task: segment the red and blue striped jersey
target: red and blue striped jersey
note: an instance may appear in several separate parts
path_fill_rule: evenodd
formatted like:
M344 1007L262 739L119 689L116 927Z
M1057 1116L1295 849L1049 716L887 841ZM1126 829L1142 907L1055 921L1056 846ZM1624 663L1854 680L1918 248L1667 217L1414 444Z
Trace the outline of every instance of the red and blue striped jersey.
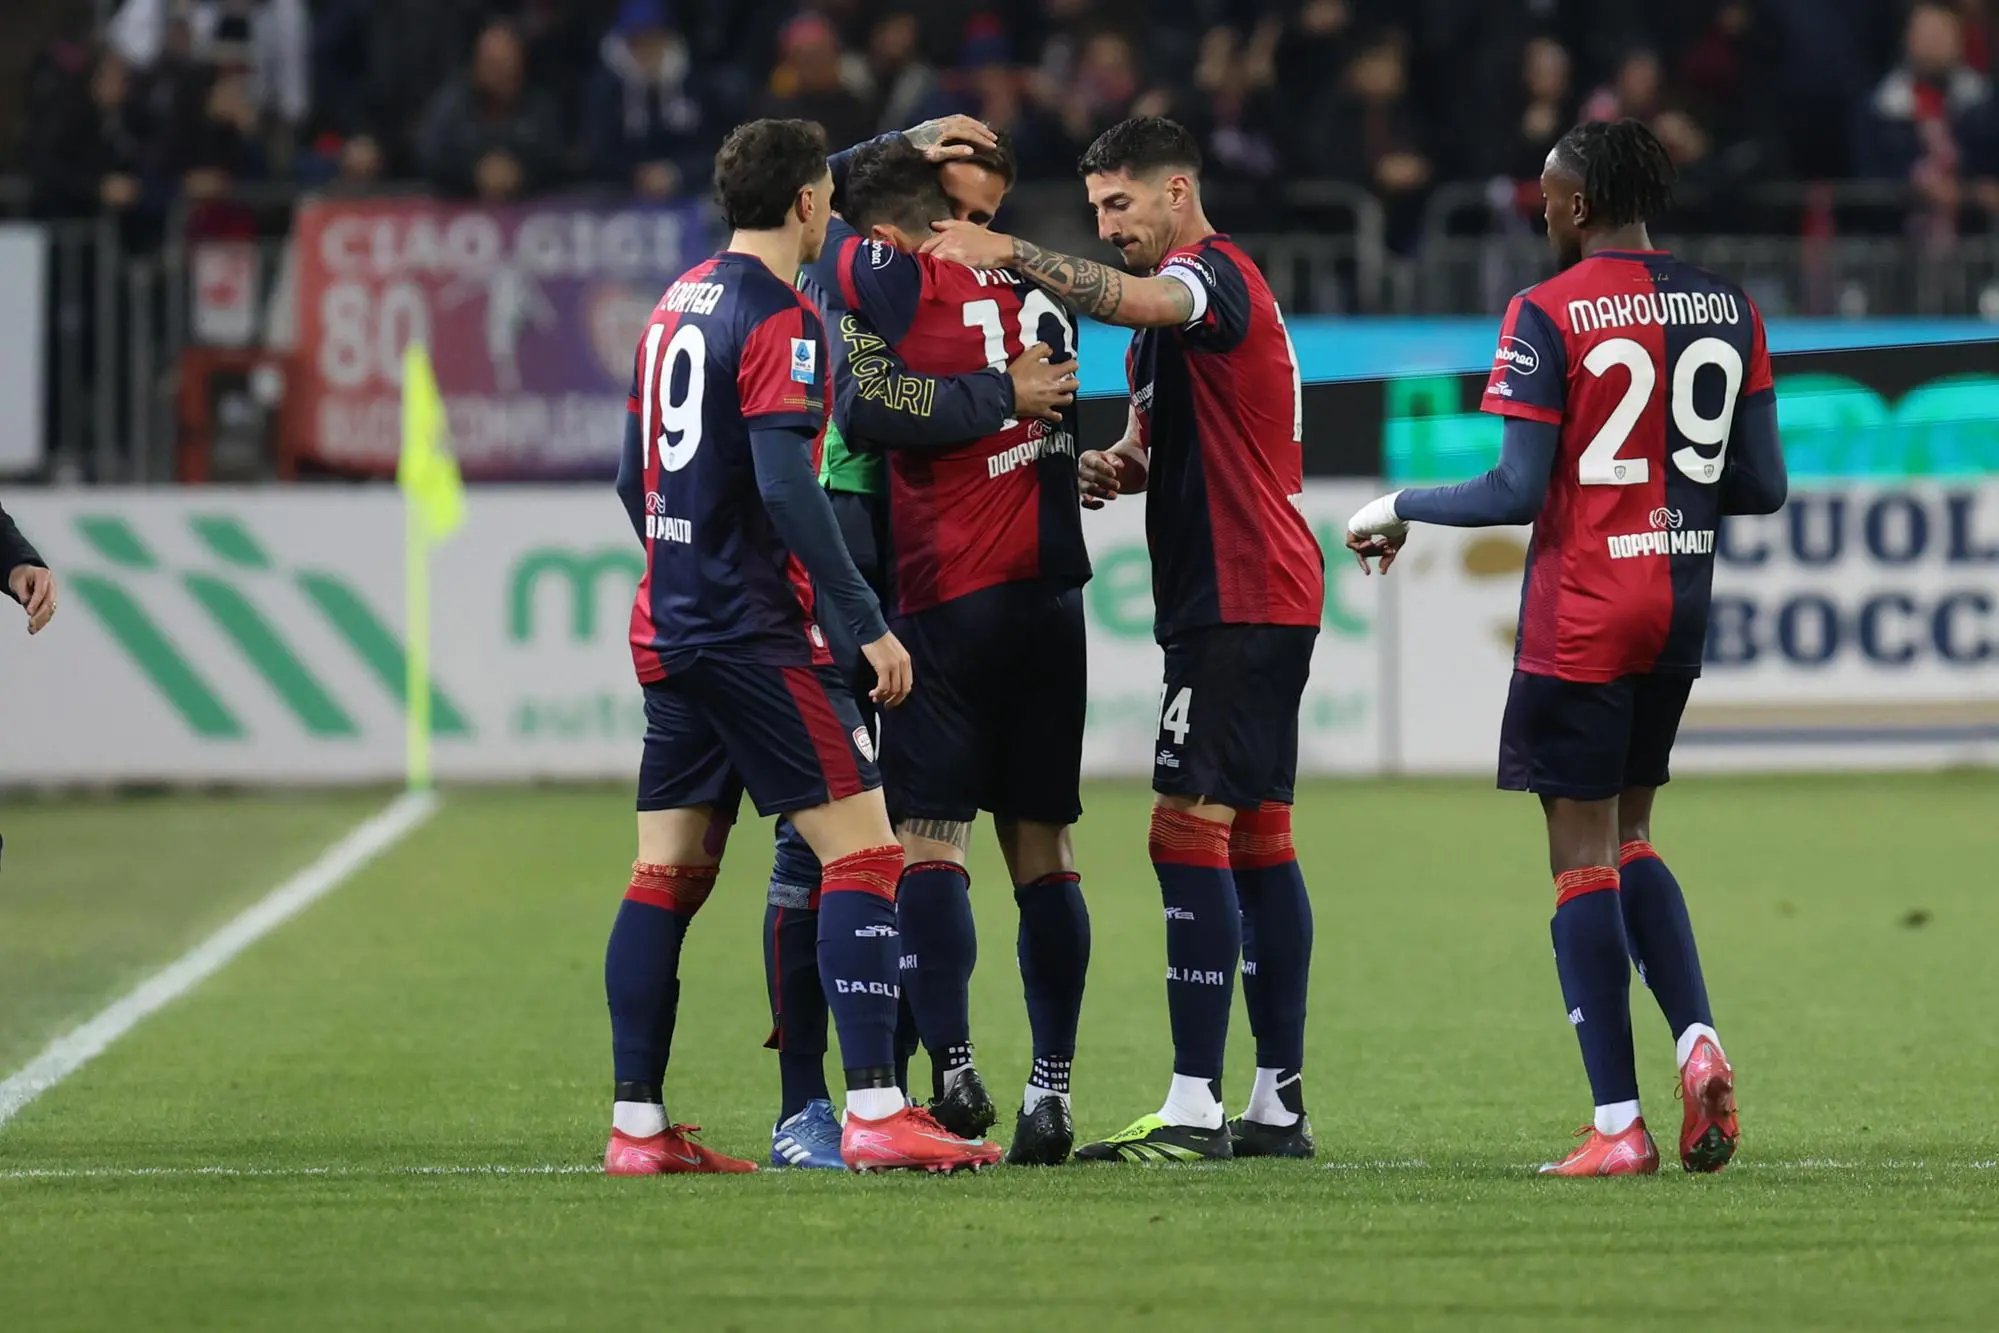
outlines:
M1318 626L1324 605L1324 557L1302 511L1302 395L1294 350L1273 296L1255 263L1226 236L1216 234L1167 255L1157 272L1187 284L1196 306L1185 327L1135 332L1126 361L1141 443L1148 451L1146 526L1152 564L1156 636L1161 640L1215 623Z
M1645 671L1698 675L1706 638L1723 475L1731 436L1744 404L1775 392L1764 327L1754 303L1732 282L1661 252L1601 252L1512 299L1482 405L1489 412L1561 426L1561 440L1543 508L1535 522L1523 587L1516 652L1518 670L1576 681L1601 682Z
M751 427L794 427L812 432L815 468L829 411L825 342L819 314L810 302L755 257L724 251L696 266L671 285L655 308L637 350L630 408L639 428L628 432L623 473L643 480L626 502L647 555L630 622L630 643L639 680L656 681L698 656L712 654L781 665L830 662L824 635L813 620L813 588L802 566L779 538L759 493L751 449Z
M893 609L905 615L1003 583L1039 580L1070 588L1088 582L1090 566L1081 526L1074 437L1069 423L1009 419L998 432L954 446L894 449L888 454ZM983 271L863 239L837 219L820 265L849 308L862 315L914 371L942 377L1007 366L1028 344L1046 342L1057 362L1074 356L1076 340L1069 314L1052 297L1005 270ZM928 403L910 405L928 416Z

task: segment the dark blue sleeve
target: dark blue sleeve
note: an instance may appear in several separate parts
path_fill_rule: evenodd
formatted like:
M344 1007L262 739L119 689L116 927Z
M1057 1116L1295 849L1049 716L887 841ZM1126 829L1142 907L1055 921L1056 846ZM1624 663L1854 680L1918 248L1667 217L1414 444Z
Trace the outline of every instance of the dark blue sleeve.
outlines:
M1521 417L1508 417L1504 427L1501 458L1497 466L1480 477L1453 486L1403 490L1396 499L1396 514L1404 520L1458 527L1477 527L1522 524L1534 521L1543 505L1561 437L1560 426Z
M857 448L947 448L999 432L1014 408L1013 384L1006 372L990 368L952 376L936 376L910 371L902 358L860 315L847 311L838 318L834 417L845 439Z
M903 339L914 321L926 290L926 279L921 261L885 242L863 239L844 219L833 217L820 258L804 268L805 277L837 300L842 309L857 311L891 345Z
M635 410L628 410L615 487L615 491L626 510L637 535L644 539L644 486L640 414ZM636 402L636 390L633 397Z
M13 569L24 566L46 568L46 562L21 532L12 516L0 509L0 579L4 579Z
M1767 390L1746 396L1739 404L1731 438L1730 454L1721 478L1720 507L1723 515L1760 515L1773 513L1782 507L1788 495L1788 478L1778 428L1775 391Z
M1252 301L1247 281L1233 259L1225 252L1211 245L1169 257L1158 273L1186 284L1194 300L1193 314L1182 330L1188 342L1209 351L1225 352L1239 345L1248 334L1252 316Z
M759 492L779 536L811 576L819 595L827 600L860 644L874 643L888 632L877 600L854 565L825 492L820 487L810 456L816 432L793 426L754 426L751 430L751 448Z
M1503 321L1501 334L1481 404L1482 411L1510 418L1560 424L1566 408L1567 346L1559 326L1526 292L1513 297Z

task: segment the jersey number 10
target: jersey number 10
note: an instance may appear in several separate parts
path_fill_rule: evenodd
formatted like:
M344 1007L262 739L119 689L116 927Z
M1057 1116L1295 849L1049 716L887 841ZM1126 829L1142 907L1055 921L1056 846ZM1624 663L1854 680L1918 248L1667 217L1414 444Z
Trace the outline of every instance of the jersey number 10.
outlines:
M1051 316L1057 320L1062 332L1060 338L1050 345L1050 361L1057 363L1073 358L1076 340L1073 325L1066 310L1042 289L1032 287L1022 298L1018 316L1019 350L1045 340L1040 337L1043 316ZM1012 358L1007 354L1007 339L999 302L993 297L969 302L964 305L962 317L965 327L978 329L983 337L985 355L990 367L1005 372ZM1009 418L1002 423L1002 430L1011 430L1017 423L1017 419Z
M1744 373L1743 356L1729 341L1706 336L1688 345L1672 368L1669 404L1673 426L1689 445L1671 453L1672 464L1696 483L1713 484L1720 479ZM1599 379L1615 367L1623 367L1631 378L1625 394L1579 458L1578 479L1582 485L1630 486L1650 481L1650 459L1643 457L1618 457L1649 405L1658 386L1658 372L1651 352L1632 338L1613 338L1598 345L1585 357L1582 368ZM1695 403L1695 380L1701 368L1719 368L1725 382L1718 416L1702 416ZM1695 445L1717 449L1711 457Z

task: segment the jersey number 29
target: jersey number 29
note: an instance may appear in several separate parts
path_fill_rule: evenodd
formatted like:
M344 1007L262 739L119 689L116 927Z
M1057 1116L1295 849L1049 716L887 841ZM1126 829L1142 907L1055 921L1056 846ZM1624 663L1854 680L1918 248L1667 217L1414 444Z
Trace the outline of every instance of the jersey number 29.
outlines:
M1704 337L1688 345L1672 368L1669 404L1673 425L1688 445L1671 453L1672 463L1696 483L1713 484L1720 479L1744 372L1742 355L1732 344L1720 338ZM1650 460L1644 457L1622 458L1619 453L1640 421L1659 386L1657 369L1651 352L1632 338L1613 338L1598 345L1584 358L1583 369L1599 379L1619 366L1629 373L1629 385L1624 395L1579 458L1578 479L1584 485L1624 486L1643 484L1650 480ZM1695 402L1695 380L1705 367L1719 368L1725 382L1719 413L1712 417L1702 416ZM1695 445L1717 449L1711 457Z

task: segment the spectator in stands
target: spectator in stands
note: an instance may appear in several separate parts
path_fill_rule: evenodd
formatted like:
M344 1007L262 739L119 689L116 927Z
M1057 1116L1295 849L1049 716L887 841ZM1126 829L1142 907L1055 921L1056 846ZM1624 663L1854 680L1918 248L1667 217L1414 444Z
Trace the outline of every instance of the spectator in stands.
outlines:
M1664 73L1658 54L1649 48L1638 48L1627 53L1622 60L1612 81L1594 91L1583 107L1580 118L1586 121L1613 121L1627 117L1650 121L1664 109Z
M1992 207L1999 195L1989 178L1993 175L1994 105L1989 82L1965 63L1962 22L1955 6L1943 0L1917 0L1907 21L1902 62L1886 76L1863 108L1855 135L1855 167L1863 178L1908 181L1935 215L1954 218L1965 199L1967 181L1974 181L1972 192Z
M624 0L614 28L602 41L600 63L586 90L581 120L589 172L597 179L624 185L645 198L664 199L680 194L690 183L698 190L705 188L711 156L729 122L727 114L700 86L706 81L695 77L688 44L673 24L665 0Z
M832 22L820 13L809 11L792 18L779 32L779 60L772 72L759 115L818 122L835 148L866 140L874 134L874 114L865 97L868 85L865 63L844 51Z
M867 62L874 91L874 118L877 131L885 132L910 126L951 112L956 106L943 90L937 73L923 57L920 46L921 30L917 15L907 10L891 10L875 23L869 35Z
M1276 77L1273 55L1281 28L1275 19L1259 23L1245 41L1233 25L1216 24L1202 37L1193 77L1194 88L1200 95L1192 107L1175 108L1201 139L1209 171L1216 176L1256 181L1272 180L1280 173L1279 114L1273 94Z
M1540 211L1539 179L1549 151L1576 121L1571 59L1568 50L1552 37L1540 36L1527 42L1521 52L1519 87L1506 102L1503 120L1470 137L1469 164L1478 175L1518 184L1524 192L1531 193L1530 211Z
M89 216L103 210L121 214L138 206L143 200L149 126L132 94L132 78L126 62L116 51L104 50L86 72L46 71L38 74L48 85L28 126L25 162L35 186L37 212L54 217Z
M478 36L469 71L441 91L428 109L417 138L417 158L426 177L443 190L496 203L516 199L555 183L564 151L558 112L546 94L525 85L525 52L519 35L510 22L491 22Z
M582 102L585 88L598 70L603 36L615 23L622 0L485 0L488 15L510 19L523 42L528 86L547 97L556 108L565 128Z
M230 59L244 65L243 91L256 116L295 130L304 122L310 109L311 20L305 0L126 0L108 26L107 37L133 67L149 71L168 48L170 32L177 19L186 19L197 53L216 40L218 26L227 22L232 28ZM240 60L234 48L248 48Z
M1402 249L1414 241L1423 201L1434 174L1421 123L1409 104L1406 42L1399 30L1386 30L1363 46L1339 79L1319 97L1304 120L1296 150L1306 173L1357 182L1379 194L1388 210L1391 242Z
M259 135L261 114L255 100L255 54L250 24L244 16L223 15L204 46L205 77L193 85L198 99L190 115L182 115L160 147L164 168L191 200L214 199L227 193L235 182L262 177L266 160Z
M1105 129L1131 115L1164 115L1172 110L1170 95L1160 89L1146 89L1136 49L1123 31L1105 30L1090 35L1076 50L1073 63L1059 58L1045 62L1034 84L1037 97L1053 119L1064 157L1076 160Z

